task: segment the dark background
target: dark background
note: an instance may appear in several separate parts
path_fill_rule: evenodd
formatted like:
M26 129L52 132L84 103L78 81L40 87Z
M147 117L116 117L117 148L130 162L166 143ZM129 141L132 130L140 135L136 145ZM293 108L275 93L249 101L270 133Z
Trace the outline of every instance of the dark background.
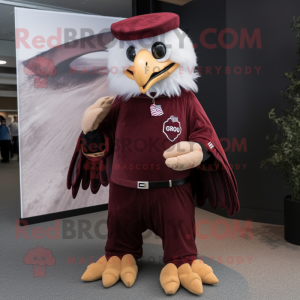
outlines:
M260 163L266 156L268 149L267 134L274 132L275 128L268 118L268 112L274 107L279 115L286 105L279 92L285 89L288 84L287 80L283 78L284 73L291 71L297 64L297 42L295 34L290 31L291 17L300 15L300 0L255 0L249 1L227 0L199 1L195 0L183 6L179 6L158 1L147 4L133 6L134 14L154 12L174 12L180 16L180 28L185 31L197 46L196 51L198 59L198 65L202 67L202 76L198 81L199 91L196 95L204 108L215 128L220 139L227 139L222 143L224 148L231 145L230 150L226 152L230 163L234 165L233 169L238 183L241 209L233 218L250 220L276 224L283 224L283 198L290 192L284 188L283 179L279 173L271 167L267 170L260 168ZM225 28L232 28L238 34L238 42L236 46L230 49L223 48L218 41L218 34ZM255 43L251 49L246 42L244 49L240 49L241 28L246 28L250 38L257 27L260 31L261 37L261 48ZM211 44L216 43L217 47L213 49L207 49L201 43L199 38L202 31L208 28L216 28L218 33L206 35L206 42ZM235 138L241 144L242 138L246 140L246 146L239 151L232 149L232 143ZM225 34L224 40L228 45L233 41L232 34ZM253 71L249 74L245 74L244 66L249 66ZM239 75L234 73L234 67L241 67L242 71ZM218 209L217 213L227 216L226 210ZM210 66L212 74L205 74L206 66ZM225 66L230 66L230 74L225 74ZM218 75L215 66L222 67ZM261 68L258 75L255 66ZM205 209L210 209L206 204Z

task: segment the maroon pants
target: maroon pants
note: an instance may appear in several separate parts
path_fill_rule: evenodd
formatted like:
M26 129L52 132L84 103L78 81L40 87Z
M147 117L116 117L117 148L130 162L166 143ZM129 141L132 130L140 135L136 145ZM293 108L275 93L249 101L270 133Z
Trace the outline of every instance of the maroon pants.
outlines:
M169 263L173 263L178 267L185 263L192 263L194 259L197 259L197 250L195 242L194 226L195 222L194 214L195 212L195 207L190 183L178 187L150 189L146 190L130 188L111 183L110 184L107 225L108 229L108 238L105 249L107 259L112 256L116 256L121 257L126 254L132 254L135 259L141 258L143 253L142 247L143 243L142 233L148 229L152 230L155 234L162 238L164 254L163 260L165 264Z

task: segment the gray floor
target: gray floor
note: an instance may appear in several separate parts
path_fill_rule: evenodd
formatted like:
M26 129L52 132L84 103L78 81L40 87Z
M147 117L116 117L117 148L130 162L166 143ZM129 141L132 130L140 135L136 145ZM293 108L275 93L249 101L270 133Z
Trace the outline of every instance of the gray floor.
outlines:
M104 254L107 212L97 213L61 220L59 224L59 239L49 239L44 233L40 239L33 238L32 230L45 231L50 227L54 226L54 222L48 222L29 226L26 230L27 236L17 236L18 227L14 226L20 215L18 179L18 163L15 159L9 164L0 164L0 232L1 248L0 299L136 299L167 298L159 284L159 274L162 267L162 257L161 240L148 231L144 236L144 257L138 262L139 272L137 280L133 287L129 289L120 282L108 289L103 287L101 281L86 283L82 282L80 278L89 262ZM196 222L204 218L209 224L198 226L202 235L209 235L208 239L196 238L199 253L213 268L220 281L216 286L204 286L204 294L200 296L194 296L182 288L171 299L190 299L194 298L209 299L235 299L239 300L248 299L299 299L300 257L300 248L284 241L283 234L283 227L267 224L251 223L253 238L248 232L244 238L231 235L235 230L237 223L199 209L196 209ZM28 250L32 250L39 246L50 250L55 259L54 265L46 267L45 277L34 277L34 266L23 263ZM84 222L91 225L90 236L81 238L78 228ZM223 239L219 237L225 233L225 226L219 225L214 229L215 221L225 223L229 228L229 236ZM73 236L67 238L71 231L66 230L66 226L73 226ZM244 228L245 222L240 222L240 226Z

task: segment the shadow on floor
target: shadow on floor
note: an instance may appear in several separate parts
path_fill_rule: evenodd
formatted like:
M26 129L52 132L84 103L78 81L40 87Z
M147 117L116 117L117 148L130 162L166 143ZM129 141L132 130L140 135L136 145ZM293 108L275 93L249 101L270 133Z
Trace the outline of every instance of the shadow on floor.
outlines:
M286 249L295 250L299 251L299 246L294 245L287 242L284 238L284 227L282 226L276 226L272 225L262 224L261 226L257 228L253 228L253 234L259 241L268 245L272 248L270 249L276 249L280 247L285 247Z

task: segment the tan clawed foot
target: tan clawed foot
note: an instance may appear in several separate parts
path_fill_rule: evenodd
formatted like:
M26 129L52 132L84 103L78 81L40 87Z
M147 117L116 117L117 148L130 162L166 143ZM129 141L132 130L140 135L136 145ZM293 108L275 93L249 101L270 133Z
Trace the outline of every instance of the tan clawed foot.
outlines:
M214 275L213 270L210 266L206 264L201 260L197 259L198 260L194 260L192 264L192 271L198 274L202 280L203 283L212 285L218 283L219 281L215 274Z
M191 266L187 263L182 265L178 268L178 272L179 278L181 285L189 291L194 294L199 295L203 293L203 287L201 279L199 275L193 272Z
M121 271L121 260L116 256L112 256L108 261L105 269L102 275L102 280L103 286L108 288L109 287L113 285L119 280Z
M161 285L164 290L166 294L175 294L177 291L180 285L180 283L178 275L178 271L177 267L172 263L168 263L162 270L160 276L160 281Z
M81 278L84 281L94 281L100 279L101 279L103 273L106 267L107 261L105 256L103 256L95 263L93 263L88 266L86 271L84 273Z
M121 264L121 279L123 282L127 287L131 287L134 283L136 279L138 271L138 268L136 264L136 260L134 258L131 254L127 254L122 257Z

